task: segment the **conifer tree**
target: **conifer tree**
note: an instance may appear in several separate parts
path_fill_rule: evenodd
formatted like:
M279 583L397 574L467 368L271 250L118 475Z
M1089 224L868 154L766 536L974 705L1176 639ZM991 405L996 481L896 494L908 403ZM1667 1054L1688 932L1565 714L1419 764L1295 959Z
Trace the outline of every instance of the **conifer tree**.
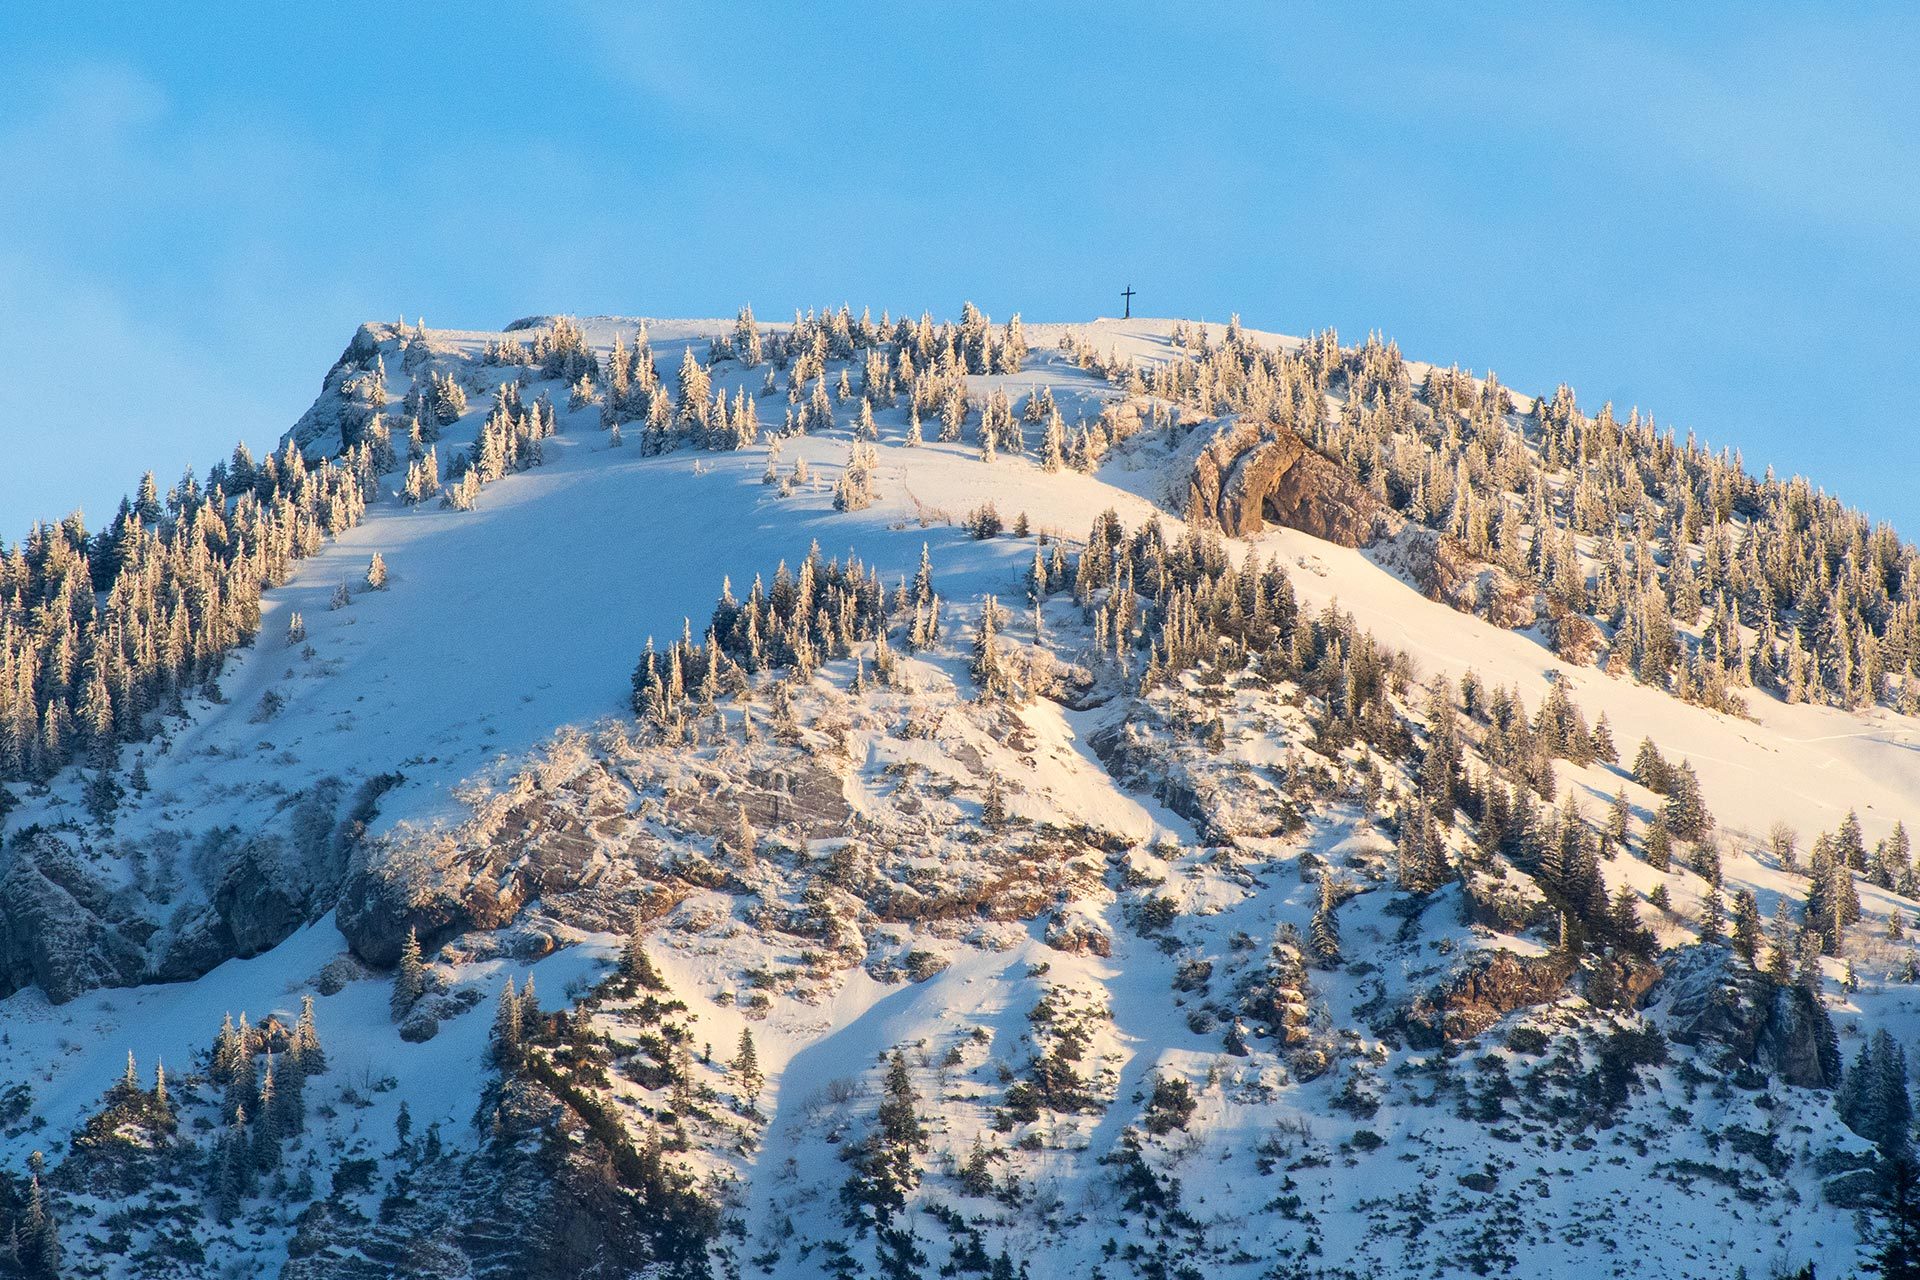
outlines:
M987 779L985 795L983 800L981 821L988 831L998 834L1006 829L1009 817L1003 784L998 771L989 771Z
M1040 451L1040 465L1046 472L1057 472L1066 466L1066 430L1058 410L1054 407L1047 416Z
M1733 943L1736 951L1751 965L1757 965L1760 948L1763 940L1763 925L1756 897L1751 889L1743 887L1735 892L1733 910Z
M996 598L990 594L984 600L974 640L971 673L979 689L981 700L1022 697L1023 693L1019 679L1011 664L1002 652L997 633L1004 616Z
M403 1020L426 990L427 977L416 930L410 927L396 966L390 1003L390 1010L394 1022Z
M907 1195L919 1184L917 1155L928 1148L927 1133L918 1115L918 1101L913 1089L904 1054L896 1049L890 1058L874 1130L863 1145L855 1162L855 1171L842 1191L842 1199L852 1214L851 1223L863 1230L869 1225L886 1225L905 1208Z
M495 1060L505 1067L517 1061L522 1041L520 1005L513 978L509 976L497 1003L491 1038Z
M1836 1106L1843 1121L1861 1136L1876 1144L1888 1160L1899 1159L1910 1151L1913 1114L1907 1082L1906 1060L1904 1053L1885 1028L1879 1028L1860 1049L1851 1069L1846 1073L1836 1097Z
M1319 904L1311 919L1308 938L1309 948L1318 967L1330 969L1337 967L1341 960L1341 942L1336 914L1336 902L1333 883L1330 877L1323 874L1320 883Z
M743 1026L736 1053L730 1066L740 1082L740 1102L743 1107L750 1110L756 1106L764 1082L759 1065L756 1048L750 1029Z
M758 836L745 807L742 803L738 808L736 822L728 840L731 852L745 865L753 866L758 844Z
M23 1274L36 1280L58 1280L61 1269L61 1254L57 1224L41 1183L39 1156L37 1151L30 1175L25 1206L21 1213L17 1256Z
M1637 751L1632 769L1634 779L1656 794L1665 794L1668 788L1669 766L1650 739L1644 737Z
M83 799L89 814L95 822L104 826L110 822L117 809L123 794L123 788L105 767L96 769L88 775L83 791Z
M623 945L620 962L620 973L634 980L641 989L655 991L665 990L665 984L645 948L647 934L645 917L637 910L631 918L629 930Z
M1628 838L1631 809L1624 787L1617 790L1610 804L1607 831L1608 838L1616 844L1624 846Z
M1710 888L1703 898L1699 938L1703 945L1718 944L1724 937L1725 909L1717 889Z
M277 1095L275 1066L270 1056L261 1077L256 1117L252 1125L252 1156L255 1169L266 1171L278 1166L281 1156L281 1143L284 1136L280 1127L284 1117L285 1101Z
M1880 1171L1879 1207L1882 1221L1878 1251L1871 1269L1884 1280L1920 1280L1920 1165L1911 1152L1904 1151L1886 1160ZM1811 1266L1806 1273L1811 1277Z
M1603 711L1594 723L1591 735L1591 743L1594 759L1609 764L1617 762L1618 756L1607 716Z
M239 1036L232 1016L230 1012L224 1016L222 1025L216 1036L213 1049L211 1077L215 1082L223 1084L232 1079L237 1070L242 1051Z
M250 1190L253 1179L253 1161L246 1108L241 1107L235 1113L221 1136L215 1174L214 1200L216 1216L222 1224L230 1224L237 1214L241 1203Z
M1712 828L1712 820L1707 810L1692 763L1683 761L1679 766L1666 769L1667 795L1662 811L1671 832L1681 840L1700 841Z
M1658 871L1667 871L1671 863L1672 837L1664 812L1656 814L1648 826L1644 841L1644 854L1649 866Z
M535 1039L541 1031L543 1015L536 992L534 976L529 973L516 1006L519 1017L519 1035L522 1043Z
M291 1039L290 1052L302 1076L311 1076L324 1073L327 1069L327 1059L318 1034L314 1013L314 997L310 994L303 994L301 1010Z
M1798 948L1798 938L1788 911L1787 903L1783 900L1778 903L1769 930L1767 976L1777 986L1786 986L1791 982Z

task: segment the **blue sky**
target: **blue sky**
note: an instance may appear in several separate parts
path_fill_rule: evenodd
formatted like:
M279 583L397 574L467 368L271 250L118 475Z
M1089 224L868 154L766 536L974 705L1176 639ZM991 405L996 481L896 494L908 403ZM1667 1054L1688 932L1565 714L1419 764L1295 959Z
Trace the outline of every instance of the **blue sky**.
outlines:
M1920 26L1899 6L1367 6L1363 12L1281 5L649 6L525 2L509 5L116 6L0 11L0 536L82 505L97 520L148 466L166 481L246 440L266 446L302 411L359 320L407 314L444 326L493 327L530 312L722 314L749 300L764 318L827 302L954 314L963 299L1039 321L1108 314L1129 282L1144 314L1227 317L1281 332L1384 330L1412 356L1492 369L1523 391L1569 382L1592 407L1609 397L1822 485L1911 533L1920 530L1909 367L1920 332Z

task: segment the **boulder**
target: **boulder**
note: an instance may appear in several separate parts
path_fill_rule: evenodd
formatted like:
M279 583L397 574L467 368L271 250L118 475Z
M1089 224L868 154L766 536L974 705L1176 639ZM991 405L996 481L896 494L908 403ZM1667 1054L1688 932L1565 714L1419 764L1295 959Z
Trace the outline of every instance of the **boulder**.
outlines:
M432 1039L437 1035L439 1028L439 1021L432 1013L422 1010L416 1010L401 1023L398 1032L401 1039L409 1043L423 1043Z
M212 892L213 905L226 936L228 955L255 956L277 945L304 924L314 910L304 890L306 876L293 865L282 842L272 836L248 842L227 866Z
M443 874L414 881L400 860L374 855L351 871L337 907L336 922L357 957L374 966L385 969L397 963L407 932L414 929L423 947L431 951L452 936L475 929L500 929L511 922L528 899L530 884L526 875L504 858L490 857L484 848L471 860L445 865Z

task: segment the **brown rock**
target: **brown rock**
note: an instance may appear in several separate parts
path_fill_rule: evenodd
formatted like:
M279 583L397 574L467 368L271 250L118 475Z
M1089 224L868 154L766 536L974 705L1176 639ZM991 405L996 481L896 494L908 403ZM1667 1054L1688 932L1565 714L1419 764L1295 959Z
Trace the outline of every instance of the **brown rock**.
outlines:
M1545 1003L1564 995L1575 966L1566 956L1522 957L1504 950L1480 954L1436 987L1414 999L1402 1012L1399 1021L1409 1044L1416 1048L1433 1048L1444 1042L1466 1040L1478 1035L1513 1010Z
M1574 665L1585 666L1593 663L1604 643L1604 637L1597 624L1584 615L1570 612L1563 612L1550 620L1551 639L1554 651L1562 660Z
M1483 615L1493 625L1512 631L1533 626L1539 616L1539 594L1534 587L1514 577L1503 569L1495 567L1488 571L1485 582L1485 607Z
M1197 459L1188 489L1188 518L1211 522L1231 537L1249 536L1270 524L1295 529L1343 546L1356 547L1370 543L1387 514L1385 506L1338 465L1312 451L1295 431L1275 424L1238 423L1222 428Z

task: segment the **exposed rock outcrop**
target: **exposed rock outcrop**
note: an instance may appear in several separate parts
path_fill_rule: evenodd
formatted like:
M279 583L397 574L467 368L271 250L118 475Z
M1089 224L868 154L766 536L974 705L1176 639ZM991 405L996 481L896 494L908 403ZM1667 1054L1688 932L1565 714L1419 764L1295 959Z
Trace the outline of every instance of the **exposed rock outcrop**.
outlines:
M353 396L348 385L373 368L381 355L383 342L392 347L395 335L390 325L363 324L325 377L320 395L290 430L286 436L310 461L338 455L344 447L356 441L368 415L368 407Z
M1554 652L1564 661L1577 666L1592 665L1605 644L1605 637L1597 624L1584 615L1571 612L1562 612L1550 619L1549 632Z
M1314 452L1294 430L1272 424L1236 422L1223 426L1197 459L1190 479L1186 505L1187 517L1215 524L1231 537L1249 536L1270 524L1299 530L1342 546L1357 547L1370 543L1391 515L1382 503L1339 466Z
M1498 567L1476 559L1456 538L1429 529L1407 525L1373 553L1381 564L1405 575L1426 596L1460 612L1478 616L1503 629L1523 629L1535 625L1545 610L1543 598L1535 587Z
M1798 986L1778 987L1722 946L1693 947L1656 994L1665 1011L1669 1038L1681 1044L1719 1047L1724 1069L1751 1068L1773 1075L1789 1085L1824 1089L1837 1087L1842 1069L1838 1044L1827 1012L1811 994Z
M1132 715L1104 726L1090 735L1087 743L1117 783L1154 796L1167 809L1191 822L1201 839L1218 842L1282 836L1297 828L1301 821L1298 808L1268 776L1225 764L1207 753L1181 744L1150 706L1136 705Z
M362 785L342 815L345 784L331 778L295 795L251 835L226 826L208 832L191 850L196 882L176 899L150 899L140 887L103 880L78 831L30 828L12 837L0 865L0 996L36 984L57 1004L95 988L193 979L231 958L260 955L333 907L348 857L385 791L400 779L383 774Z
M397 1199L373 1219L335 1197L316 1199L297 1217L282 1276L287 1280L374 1280L401 1275L429 1280L558 1280L585 1276L706 1275L705 1249L720 1231L719 1210L707 1196L678 1183L656 1157L639 1150L596 1100L549 1069L529 1072L492 1089L482 1103L490 1138L475 1150L452 1158L444 1176L419 1181L417 1193Z
M1448 978L1412 1000L1400 1013L1397 1021L1411 1047L1432 1049L1444 1042L1472 1039L1514 1010L1545 1003L1566 994L1576 965L1564 954L1524 957L1504 950L1478 954Z
M1232 421L1221 426L1196 457L1187 485L1185 512L1188 520L1215 525L1230 537L1245 537L1271 525L1294 529L1345 547L1378 547L1381 562L1406 574L1426 596L1510 630L1535 626L1545 611L1539 590L1502 569L1475 559L1454 537L1407 523L1339 464L1315 452L1297 432L1278 424ZM1588 647L1588 662L1599 641L1596 635L1569 637Z
M117 910L110 889L87 870L69 843L48 832L30 831L15 837L8 847L8 863L0 879L0 993L9 994L29 985L39 985L53 1002L62 1003L92 988L136 983L146 967L145 953L136 938L142 923Z
M689 845L665 843L642 823L626 820L635 795L631 780L575 747L564 747L517 778L509 789L482 802L472 818L455 830L401 830L365 850L348 871L335 919L357 957L379 967L392 965L410 928L429 950L464 932L506 928L535 900L574 921L624 928L639 879L667 867L693 882L722 882L725 872L711 863L695 866ZM851 814L840 777L824 765L802 760L742 773L722 798L710 777L649 801L673 830L720 838L744 813L756 829L780 828L804 839L842 832Z

